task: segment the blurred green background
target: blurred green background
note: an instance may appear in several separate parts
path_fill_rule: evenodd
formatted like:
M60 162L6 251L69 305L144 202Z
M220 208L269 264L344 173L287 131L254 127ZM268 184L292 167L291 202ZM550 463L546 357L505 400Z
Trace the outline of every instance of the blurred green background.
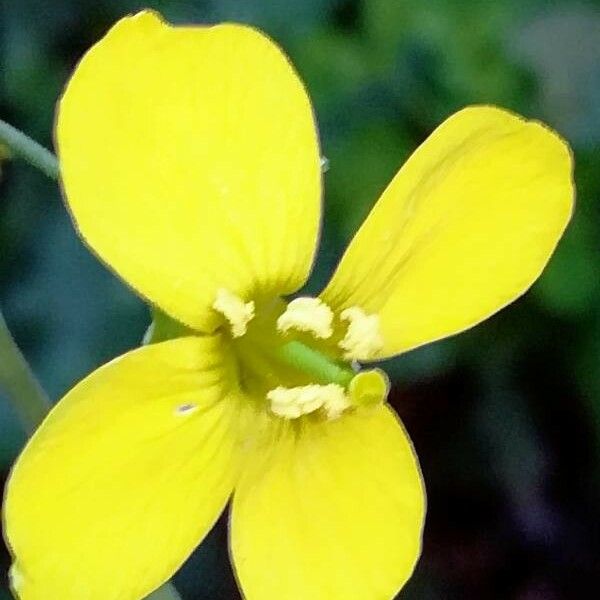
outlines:
M552 600L596 597L600 582L600 97L600 2L521 0L496 1L404 0L170 0L142 3L125 0L5 0L0 6L0 116L50 147L55 102L77 59L117 18L146 6L155 7L174 23L236 21L258 25L278 41L291 57L312 94L329 169L325 176L326 207L320 266L310 285L314 291L325 281L342 249L399 165L436 125L454 111L470 103L494 103L547 122L570 141L575 152L578 201L575 218L544 276L523 299L470 332L407 354L385 365L395 382L391 400L415 441L430 496L423 555L414 578L399 597L405 599L491 599ZM106 360L138 344L149 321L145 306L88 253L76 237L55 184L25 163L5 162L0 185L0 305L17 340L49 394L56 400L76 381ZM239 599L228 562L224 518L175 579L184 599ZM25 437L5 398L0 397L0 468L5 477ZM9 556L3 551L1 599L8 598L5 573Z

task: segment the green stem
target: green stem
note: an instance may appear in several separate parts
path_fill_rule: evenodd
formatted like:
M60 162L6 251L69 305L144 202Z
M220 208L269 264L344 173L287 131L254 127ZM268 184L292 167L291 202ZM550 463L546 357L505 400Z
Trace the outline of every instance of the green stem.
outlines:
M25 428L29 433L33 432L46 415L51 405L50 401L36 379L24 357L17 346L11 334L1 313L0 314L0 386L7 394Z
M181 323L175 320L154 306L150 306L151 319L151 324L145 334L142 341L143 345L156 343L176 338L190 335L194 335L194 332Z
M166 583L160 588L148 596L146 600L181 600L181 598L177 591L171 583Z
M0 142L7 146L15 155L24 159L42 171L44 174L53 179L58 179L59 173L58 160L51 152L30 138L22 132L4 121L0 120Z
M318 351L297 341L291 341L278 348L276 355L279 359L287 365L311 375L317 381L322 384L327 384L334 383L346 387L355 376L355 372L350 369L343 367Z

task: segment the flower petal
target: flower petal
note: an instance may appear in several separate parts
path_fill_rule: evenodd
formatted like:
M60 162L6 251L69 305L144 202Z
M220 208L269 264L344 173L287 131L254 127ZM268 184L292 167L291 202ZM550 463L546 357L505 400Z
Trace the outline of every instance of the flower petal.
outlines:
M238 579L247 600L376 600L391 599L410 576L420 552L425 506L424 490L415 455L408 437L392 411L386 405L369 410L363 409L331 421L318 420L302 424L281 420L272 422L248 458L242 478L234 494L231 529L231 550Z
M285 56L272 41L250 27L228 24L211 27L171 27L150 11L122 19L82 58L60 102L57 120L57 143L66 198L80 232L91 248L141 294L190 327L212 332L222 319L211 308L220 287L247 300L262 294L287 294L299 288L306 279L312 263L320 219L320 158L316 129L307 92Z
M478 106L464 109L448 119L422 144L394 178L351 243L321 299L339 311L356 305L368 313L379 313L384 346L379 358L396 354L461 331L478 323L523 294L539 275L554 249L571 215L574 193L571 156L567 144L548 128L493 107Z
M39 600L75 598L83 600L139 600L168 579L204 537L224 507L237 477L237 414L235 384L230 384L231 366L223 362L220 339L189 337L148 346L120 357L91 374L64 397L34 435L17 462L9 480L4 510L5 532L15 559L11 580L21 600Z

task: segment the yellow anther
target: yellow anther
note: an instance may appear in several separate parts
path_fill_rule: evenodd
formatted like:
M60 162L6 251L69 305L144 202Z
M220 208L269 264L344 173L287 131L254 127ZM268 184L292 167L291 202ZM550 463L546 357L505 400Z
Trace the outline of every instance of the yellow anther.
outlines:
M350 408L351 403L347 395L341 387L342 386L334 386L337 388L334 393L328 394L324 402L323 407L329 420L333 420L339 418L346 409Z
M279 386L267 393L267 398L271 403L271 411L278 416L289 419L294 419L322 408L326 411L328 418L337 418L350 404L343 387L337 384L319 385L318 384L288 388Z
M277 327L280 332L285 333L292 329L311 333L317 338L324 339L329 338L333 332L332 327L333 313L327 304L323 303L319 298L307 297L301 297L295 299L289 303L285 311L277 320Z
M349 322L345 336L338 344L343 351L345 360L367 360L375 358L383 348L384 342L380 332L379 321L379 316L375 314L367 315L360 307L350 307L341 312L340 319Z
M253 301L245 302L240 298L226 289L222 288L217 291L216 298L212 306L215 310L219 312L226 318L230 325L233 337L242 337L246 332L248 323L253 319L255 312L255 306Z

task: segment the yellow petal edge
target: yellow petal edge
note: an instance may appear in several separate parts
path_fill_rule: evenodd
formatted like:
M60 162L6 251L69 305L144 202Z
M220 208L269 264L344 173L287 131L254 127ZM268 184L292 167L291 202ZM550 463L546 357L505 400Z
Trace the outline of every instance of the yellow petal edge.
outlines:
M174 27L164 23L155 12L146 11L119 21L81 60L67 86L57 112L56 139L66 200L83 240L113 269L137 291L173 317L198 330L211 333L223 320L211 307L221 287L248 302L258 296L292 293L304 283L311 268L320 222L321 180L317 133L310 102L301 81L280 48L262 34L247 26L226 24L210 27Z
M399 420L388 406L379 405L373 408L358 409L332 421L316 420L301 426L281 419L273 422L249 453L247 463L233 499L230 530L232 558L240 585L247 600L390 600L410 577L420 553L425 510L425 493L416 457L410 441Z
M219 338L180 338L135 350L101 367L72 389L56 406L27 445L13 469L7 487L4 509L5 535L15 560L11 573L12 585L20 600L139 600L168 580L210 529L230 496L238 473L237 431L239 410L227 363L223 362Z
M501 109L489 106L473 106L460 111L449 118L417 149L391 182L350 244L329 284L321 295L323 300L338 311L354 306L379 315L384 346L377 358L388 357L459 332L482 321L524 293L538 277L552 254L570 218L574 201L573 166L569 147L557 134L539 122L529 121Z

